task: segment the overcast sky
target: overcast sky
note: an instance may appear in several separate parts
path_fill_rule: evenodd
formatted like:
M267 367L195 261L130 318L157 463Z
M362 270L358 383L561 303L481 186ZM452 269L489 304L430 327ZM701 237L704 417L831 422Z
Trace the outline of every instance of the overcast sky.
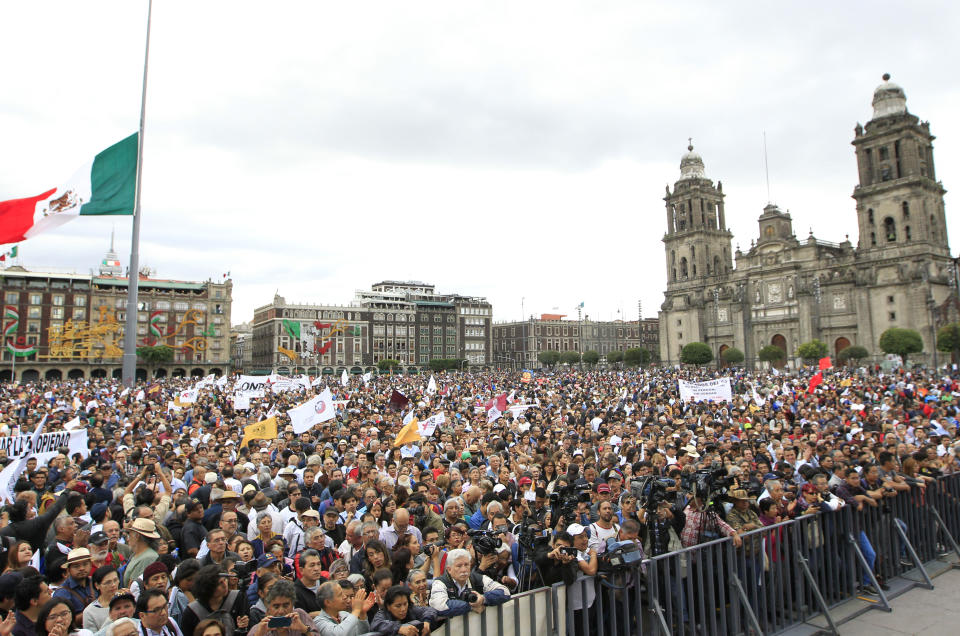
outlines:
M792 213L796 236L856 242L854 125L870 119L872 93L886 71L906 90L909 110L932 123L938 176L947 188L960 188L960 91L954 72L960 11L955 3L758 3L531 2L270 2L159 0L154 5L145 141L141 261L166 278L201 280L231 272L234 283L233 323L244 322L277 291L289 301L341 304L380 279L415 279L434 283L439 291L488 297L498 321L558 310L575 317L579 301L593 319L636 318L640 299L645 317L654 316L664 298L664 186L675 182L688 136L704 158L708 178L723 180L728 222L740 247L748 248L767 197L763 161L763 132L767 135L772 200ZM38 194L62 181L93 154L136 130L139 116L147 0L6 2L0 14L0 200ZM128 261L131 221L126 218L79 220L21 245L22 264L31 269L53 266L87 272L101 260L114 225L122 263ZM955 248L960 228L948 194L947 216Z

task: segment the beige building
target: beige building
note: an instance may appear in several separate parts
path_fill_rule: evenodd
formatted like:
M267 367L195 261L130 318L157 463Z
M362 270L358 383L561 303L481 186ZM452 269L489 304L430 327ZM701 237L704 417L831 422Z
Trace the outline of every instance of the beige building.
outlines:
M662 361L675 364L684 345L698 340L710 344L716 358L728 347L740 348L751 365L762 347L772 344L781 347L792 360L799 344L817 338L828 344L832 356L851 344L863 345L872 354L880 355L879 337L889 327L910 327L922 333L925 352L933 352L936 327L945 306L955 306L955 267L949 251L943 196L946 190L936 177L930 125L907 111L904 90L886 77L873 96L873 117L864 127L857 123L854 141L860 177L853 193L860 240L831 243L813 237L796 238L790 215L769 203L758 219L759 235L747 251L731 251L732 234L727 228L722 184L707 178L702 158L690 146L681 161L681 178L665 193L667 228L664 238L668 283L660 314L660 347Z

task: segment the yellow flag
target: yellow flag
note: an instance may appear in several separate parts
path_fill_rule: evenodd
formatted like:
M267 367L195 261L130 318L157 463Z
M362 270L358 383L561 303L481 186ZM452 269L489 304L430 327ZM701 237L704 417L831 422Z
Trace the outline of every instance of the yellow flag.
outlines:
M271 417L264 420L245 426L243 430L243 436L241 440L240 447L245 448L248 441L259 439L270 440L278 439L278 425L275 417Z
M402 427L398 433L393 445L394 448L400 447L409 442L421 441L421 437L419 433L418 424L418 419L414 417L410 422Z

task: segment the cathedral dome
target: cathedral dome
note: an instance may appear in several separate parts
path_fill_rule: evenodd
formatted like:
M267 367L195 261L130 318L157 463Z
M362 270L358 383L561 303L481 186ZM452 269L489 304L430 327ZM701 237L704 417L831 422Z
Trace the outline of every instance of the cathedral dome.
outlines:
M907 112L906 105L906 98L905 93L902 87L890 81L890 74L884 74L883 77L884 82L875 89L872 103L874 111L873 114L873 119L893 115L904 114Z
M705 170L703 161L700 155L693 150L692 139L687 148L688 152L682 156L680 165L681 171L681 180L685 179L700 178L705 178Z

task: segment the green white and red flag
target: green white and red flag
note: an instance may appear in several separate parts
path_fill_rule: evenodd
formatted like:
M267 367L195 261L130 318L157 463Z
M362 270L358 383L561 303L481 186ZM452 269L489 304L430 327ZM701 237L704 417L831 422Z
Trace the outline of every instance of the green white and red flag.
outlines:
M0 244L20 242L44 232L54 229L79 216L132 215L134 210L138 140L138 134L134 134L98 153L93 159L82 167L65 183L32 197L0 201Z

